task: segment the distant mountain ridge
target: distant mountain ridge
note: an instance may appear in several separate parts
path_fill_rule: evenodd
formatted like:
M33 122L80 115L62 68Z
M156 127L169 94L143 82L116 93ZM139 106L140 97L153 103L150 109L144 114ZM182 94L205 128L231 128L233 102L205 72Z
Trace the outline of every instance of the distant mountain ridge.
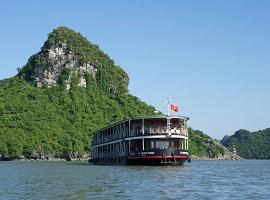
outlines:
M234 135L230 136L225 136L221 141L222 144L227 148L232 150L232 149L234 145L236 149L238 154L242 157L248 159L270 159L270 128L267 128L267 129L251 132L243 129L236 131Z

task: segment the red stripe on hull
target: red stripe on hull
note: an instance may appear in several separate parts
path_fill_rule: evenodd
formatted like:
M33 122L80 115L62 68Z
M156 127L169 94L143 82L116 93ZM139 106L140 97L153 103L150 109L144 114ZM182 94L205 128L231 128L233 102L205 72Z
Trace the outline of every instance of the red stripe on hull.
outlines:
M188 159L191 157L189 156L143 156L141 157L128 157L128 159L162 159L166 158L167 160L167 158L178 159Z

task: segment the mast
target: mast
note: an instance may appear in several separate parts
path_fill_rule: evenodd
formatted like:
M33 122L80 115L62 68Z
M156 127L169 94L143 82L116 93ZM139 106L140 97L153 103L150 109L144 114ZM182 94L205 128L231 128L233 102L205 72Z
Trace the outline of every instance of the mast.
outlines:
M171 132L170 123L171 125L170 120L170 110L171 98L169 98L167 102L167 134L170 138L171 134Z

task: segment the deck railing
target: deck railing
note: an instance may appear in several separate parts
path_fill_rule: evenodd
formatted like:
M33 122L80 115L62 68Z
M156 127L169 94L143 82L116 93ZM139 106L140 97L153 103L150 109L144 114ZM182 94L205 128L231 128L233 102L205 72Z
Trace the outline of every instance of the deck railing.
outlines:
M144 134L141 126L139 127L137 127L130 130L130 133L128 133L128 130L126 133L119 135L116 134L112 135L113 134L108 135L104 135L93 142L93 146L94 145L107 142L118 139L121 139L123 136L124 134L124 137L136 136L149 135L167 135L167 127L165 126L145 126L144 129ZM173 135L188 136L188 131L187 129L183 127L182 128L178 128L174 127L176 128L171 128L170 133Z
M167 128L166 126L158 127L157 127L148 126L144 127L144 135L166 135L167 133ZM175 135L188 136L188 132L186 128L172 128L170 131L172 135ZM143 131L141 127L137 127L139 128L132 129L129 136L138 136L143 135Z

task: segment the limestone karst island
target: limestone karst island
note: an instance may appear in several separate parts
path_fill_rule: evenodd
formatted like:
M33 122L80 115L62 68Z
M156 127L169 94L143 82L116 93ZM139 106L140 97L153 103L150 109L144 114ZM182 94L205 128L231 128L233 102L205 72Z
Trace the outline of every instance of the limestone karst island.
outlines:
M48 160L64 159L68 160L79 159L89 159L89 152L93 139L93 133L118 122L125 122L124 126L128 128L128 121L122 121L129 119L136 119L141 116L155 116L155 108L129 93L128 89L129 79L127 73L96 45L91 43L79 33L65 27L59 27L52 31L39 52L31 56L25 65L19 68L16 76L0 81L0 160L7 160L21 159ZM242 130L236 132L234 136L224 138L221 143L202 132L189 127L187 130L189 155L194 159L232 159L234 146L237 150L237 154L245 158L269 158L269 129L262 130L255 134ZM159 118L161 123L165 126L167 122L164 116ZM151 141L147 142L136 146L152 145ZM179 143L175 139L175 145L182 146L188 143ZM142 133L146 134L146 128L143 123L139 125L144 128ZM172 125L177 124L179 120L173 119ZM133 140L132 146L137 144ZM105 148L119 148L111 146ZM112 130L108 129L107 134ZM150 123L150 119L146 122Z

